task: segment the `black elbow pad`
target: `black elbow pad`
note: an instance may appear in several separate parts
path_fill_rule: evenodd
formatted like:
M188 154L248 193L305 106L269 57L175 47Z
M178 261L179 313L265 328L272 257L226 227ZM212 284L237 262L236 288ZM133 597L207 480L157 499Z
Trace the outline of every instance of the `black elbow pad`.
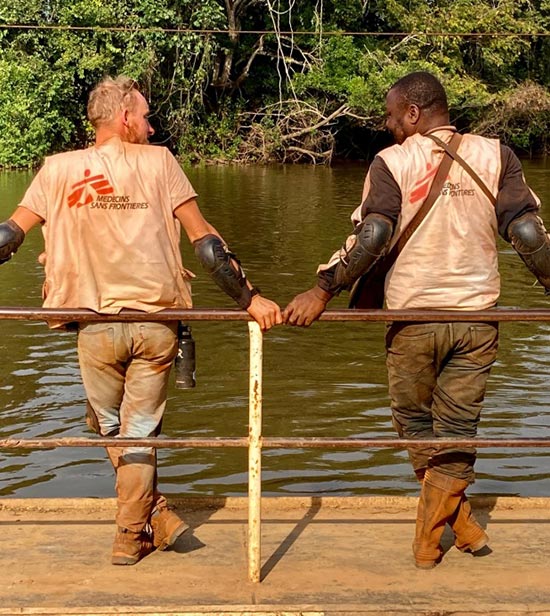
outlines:
M533 212L529 212L513 220L509 225L507 231L513 247L522 259L528 268L545 288L547 292L550 288L550 239L542 221L540 217Z
M19 247L23 243L25 236L24 231L12 220L8 220L0 224L0 265L11 259L12 255L16 253Z
M194 242L195 253L200 263L211 276L218 286L235 301L241 308L246 310L250 305L252 298L252 291L248 288L246 277L236 256L230 252L218 236L210 234Z
M369 271L381 257L385 256L393 234L393 222L385 216L372 213L367 215L365 219L355 230L355 241L351 248L344 247L345 255L337 265L334 274L334 288L330 290L335 293L342 289L350 288L358 279Z

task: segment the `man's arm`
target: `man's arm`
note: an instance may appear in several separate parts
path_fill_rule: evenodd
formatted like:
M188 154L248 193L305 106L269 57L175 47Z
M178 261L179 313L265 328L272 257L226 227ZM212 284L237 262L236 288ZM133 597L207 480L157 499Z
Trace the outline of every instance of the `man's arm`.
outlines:
M528 212L537 212L540 207L540 201L526 184L520 161L508 146L501 145L501 170L495 207L497 217L499 234L509 243L508 229L511 222Z
M521 216L512 220L508 227L507 232L513 247L530 270L545 289L545 294L550 294L550 240L542 219L533 212L529 211Z
M0 224L0 264L7 262L15 254L25 238L26 233L35 225L42 222L42 218L24 207L19 206L8 220Z
M365 184L369 187L362 205L352 216L352 220L359 222L340 250L334 254L328 264L319 267L317 285L305 292L296 296L283 311L283 319L285 323L306 327L318 319L333 296L345 289L349 290L357 279L369 271L381 257L385 255L390 243L394 227L401 210L401 191L386 164L381 157L377 156L371 165Z
M502 169L499 181L499 192L497 197L496 210L500 233L506 241L510 242L525 264L545 289L546 294L550 294L550 240L542 220L537 214L539 207L539 201L526 184L519 159L507 146L501 146Z
M44 222L43 218L37 214L30 210L24 206L18 206L11 216L10 220L14 221L22 230L25 234L33 227L37 224Z
M260 295L259 291L253 287L246 277L236 256L230 252L221 236L217 231L203 216L195 199L190 199L176 208L174 214L182 225L189 239L195 248L195 253L200 263L212 277L218 286L233 299L256 320L264 332L275 325L283 322L279 306L274 302Z
M283 315L284 323L307 327L320 316L333 296L338 294L344 289L349 290L360 277L369 271L386 252L389 246L393 232L393 224L391 220L383 215L370 213L348 239L342 248L339 261L330 268L319 272L317 285L311 289L295 297L285 309Z

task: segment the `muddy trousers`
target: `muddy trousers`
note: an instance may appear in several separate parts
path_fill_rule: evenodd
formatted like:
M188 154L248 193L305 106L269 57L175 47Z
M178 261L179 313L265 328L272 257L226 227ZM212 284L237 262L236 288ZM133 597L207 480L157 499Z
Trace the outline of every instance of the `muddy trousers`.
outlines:
M496 356L498 344L498 329L495 323L455 323L395 323L388 327L386 336L387 366L393 423L400 437L411 439L458 438L472 438L476 436L487 380ZM466 447L419 447L409 448L409 456L415 471L432 468L444 474L470 483L474 482L475 449Z
M87 420L89 426L103 436L112 436L126 438L152 437L159 434L166 403L166 395L170 369L177 350L176 323L117 323L84 323L79 330L78 343L79 360L82 376L88 399ZM155 448L133 447L110 447L107 452L116 472L117 511L116 522L119 527L138 532L144 529L154 508L167 502L157 489L156 453Z

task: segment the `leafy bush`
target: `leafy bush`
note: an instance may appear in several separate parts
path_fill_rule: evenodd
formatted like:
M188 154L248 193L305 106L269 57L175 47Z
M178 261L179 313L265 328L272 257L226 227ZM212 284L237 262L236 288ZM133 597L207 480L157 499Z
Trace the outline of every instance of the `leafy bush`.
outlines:
M158 138L186 160L330 161L337 134L353 135L354 130L378 131L383 128L385 94L396 79L413 70L428 70L439 76L447 90L453 118L463 130L473 127L484 133L499 136L512 145L532 152L548 150L549 41L534 34L550 27L550 2L499 0L330 0L274 1L177 0L0 0L0 166L28 167L39 163L45 154L87 144L91 135L84 115L88 92L104 75L126 74L138 80L151 103ZM53 29L2 29L2 23L57 27ZM223 29L223 34L168 31L175 28ZM264 35L241 30L273 30L276 25L283 33ZM375 32L384 36L344 35L348 32ZM291 33L299 30L315 31L314 37ZM82 30L58 29L59 25L89 28ZM322 33L339 30L343 34L327 36Z
M0 59L0 167L30 167L50 152L62 149L69 145L73 134L73 125L64 110L64 95L69 85L63 81L63 77L54 71L44 62L34 57L22 57L18 58Z

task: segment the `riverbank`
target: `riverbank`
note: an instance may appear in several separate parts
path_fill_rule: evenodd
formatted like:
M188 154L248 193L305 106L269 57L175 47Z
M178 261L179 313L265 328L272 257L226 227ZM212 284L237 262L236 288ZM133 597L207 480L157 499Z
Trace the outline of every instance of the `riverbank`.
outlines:
M132 567L113 567L109 560L114 528L114 499L0 499L1 565L0 614L66 614L77 615L148 614L225 614L321 615L366 614L449 614L550 615L550 498L481 497L472 499L479 519L490 535L492 553L482 556L463 554L453 547L451 534L443 535L446 553L441 564L429 572L415 569L411 555L416 499L404 497L340 498L282 498L263 498L262 531L262 580L260 584L249 583L247 571L247 500L243 498L188 499L177 501L178 510L191 528L170 551L154 553Z

